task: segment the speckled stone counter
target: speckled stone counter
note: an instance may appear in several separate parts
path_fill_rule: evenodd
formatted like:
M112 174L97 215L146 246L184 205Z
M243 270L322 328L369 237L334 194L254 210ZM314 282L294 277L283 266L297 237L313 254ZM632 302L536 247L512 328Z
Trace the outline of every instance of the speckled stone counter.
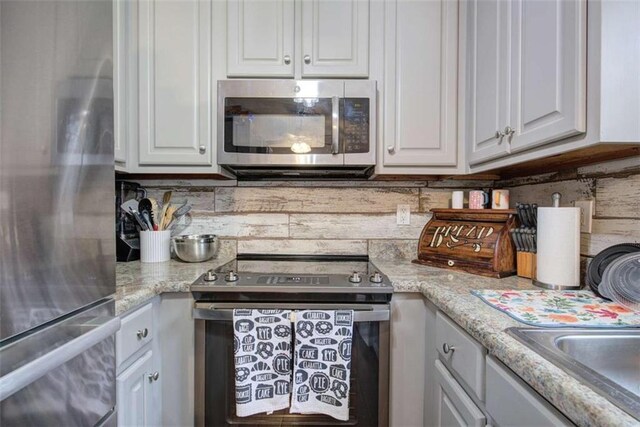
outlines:
M623 411L582 383L569 375L563 370L536 353L506 333L505 329L513 326L520 327L526 326L484 303L469 292L474 289L535 289L530 280L514 277L494 279L408 263L375 262L377 266L391 278L396 292L420 292L451 318L511 369L575 423L582 426L640 426L640 422Z
M421 293L488 349L489 353L497 357L575 423L582 426L640 426L640 422L632 417L556 366L508 335L504 330L513 326L526 326L490 307L469 292L474 289L534 289L530 280L514 277L494 279L419 265L412 264L408 261L372 261L392 280L395 292L410 292ZM216 260L204 263L192 264L172 260L166 263L150 264L135 262L117 264L116 313L121 314L164 292L188 292L192 282L209 269L224 264L225 260Z
M186 263L173 259L167 262L146 264L136 261L116 264L116 314L121 314L148 301L155 296L165 292L189 292L191 284L201 275L211 268L215 268L225 263L225 260L214 260L202 263Z

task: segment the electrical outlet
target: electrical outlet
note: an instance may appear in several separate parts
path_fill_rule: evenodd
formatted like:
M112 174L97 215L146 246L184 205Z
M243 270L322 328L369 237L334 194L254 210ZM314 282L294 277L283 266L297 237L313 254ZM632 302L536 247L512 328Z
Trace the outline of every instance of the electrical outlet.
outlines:
M410 225L410 205L399 205L401 204L397 205L397 224L400 225Z
M580 233L592 233L592 220L594 209L594 200L575 200L575 207L580 207Z

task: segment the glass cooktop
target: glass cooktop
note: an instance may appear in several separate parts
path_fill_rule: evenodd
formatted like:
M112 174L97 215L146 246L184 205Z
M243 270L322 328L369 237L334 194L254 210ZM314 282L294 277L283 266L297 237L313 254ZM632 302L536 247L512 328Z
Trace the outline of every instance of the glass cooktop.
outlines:
M191 287L192 291L206 291L211 292L228 291L232 288L239 291L254 291L259 292L272 291L295 292L349 292L392 293L392 286L388 277L369 261L367 256L335 256L331 255L319 256L284 255L275 256L246 254L202 275Z

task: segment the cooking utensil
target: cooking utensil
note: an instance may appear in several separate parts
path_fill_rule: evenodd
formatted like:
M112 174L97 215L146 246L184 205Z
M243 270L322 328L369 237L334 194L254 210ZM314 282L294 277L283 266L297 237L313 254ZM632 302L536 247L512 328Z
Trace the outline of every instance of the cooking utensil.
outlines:
M121 208L124 212L129 213L130 213L130 208L136 209L137 211L139 202L138 201L134 199L130 199L121 204Z
M151 202L152 207L151 210L152 216L154 220L154 224L159 222L160 214L160 204L159 204L157 199L153 198L148 198Z
M517 236L517 228L516 230L515 228L511 230L512 239L516 247L516 251L521 253L522 249L520 245L519 240Z
M154 225L151 219L151 215L149 211L145 210L143 211L141 211L140 214L143 220L146 224L148 226L149 230L153 230L154 229Z
M167 191L163 193L162 205L163 207L169 204L171 200L172 195L172 191Z
M518 217L520 221L520 223L524 223L524 219L521 209L522 204L518 202L517 202L515 206L516 212Z
M138 210L143 218L146 220L148 219L148 223L150 224L150 229L153 230L154 220L152 212L153 212L153 205L152 201L148 198L144 198L139 201Z
M526 219L526 227L531 227L533 226L533 222L532 217L531 208L530 204L525 204L523 207L524 215Z
M530 252L530 248L526 232L526 227L522 226L523 227L520 227L519 231L524 248L525 253L526 252Z
M176 210L173 214L173 218L167 226L167 229L171 229L173 225L179 221L181 217L185 215L190 211L192 207L189 205L183 205L183 206Z
M529 252L536 253L536 246L534 242L534 237L535 233L534 229L531 227L527 229L526 230L526 234L529 246Z
M211 259L216 253L218 249L218 238L214 235L180 235L182 236L177 236L172 239L174 251L179 258L186 262L202 262Z
M159 213L161 215L158 217L158 221L160 224L160 228L164 230L166 212L170 205L172 195L172 191L167 191L163 194L162 207L162 208Z
M148 226L142 218L137 210L131 207L129 207L129 212L134 218L138 224L140 228L144 231L149 230Z

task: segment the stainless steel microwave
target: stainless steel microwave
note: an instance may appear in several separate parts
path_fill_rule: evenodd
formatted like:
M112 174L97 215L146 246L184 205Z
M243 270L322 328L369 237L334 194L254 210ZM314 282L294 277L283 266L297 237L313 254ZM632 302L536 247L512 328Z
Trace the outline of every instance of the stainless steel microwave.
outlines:
M376 162L376 82L368 80L224 80L218 82L218 120L217 125L218 163L236 174L239 178L264 177L368 177Z

